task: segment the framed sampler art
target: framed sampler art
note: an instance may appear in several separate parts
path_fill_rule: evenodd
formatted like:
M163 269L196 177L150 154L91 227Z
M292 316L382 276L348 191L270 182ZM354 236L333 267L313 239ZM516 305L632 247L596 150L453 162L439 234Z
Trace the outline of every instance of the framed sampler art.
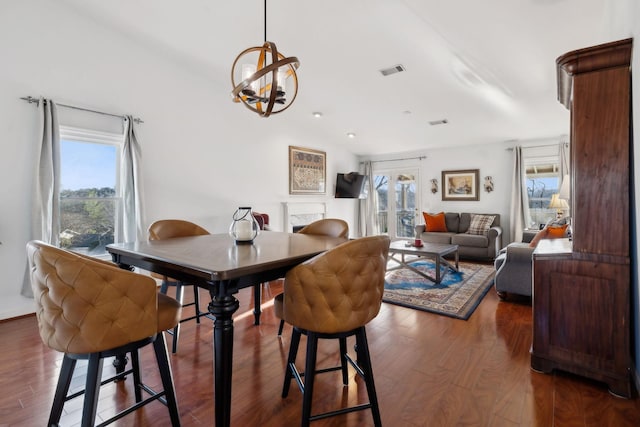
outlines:
M442 171L442 201L479 201L479 169L467 170Z
M289 193L293 195L296 194L324 194L326 190L326 153L321 151L305 148L293 146L289 146Z

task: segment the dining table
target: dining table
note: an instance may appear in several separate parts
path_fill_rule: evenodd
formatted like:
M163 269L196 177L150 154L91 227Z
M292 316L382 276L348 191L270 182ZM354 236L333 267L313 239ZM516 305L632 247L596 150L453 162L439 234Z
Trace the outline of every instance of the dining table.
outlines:
M214 337L213 342L215 427L230 427L234 323L232 316L240 306L235 294L241 289L284 277L289 269L348 240L343 238L272 231L266 231L261 233L250 243L237 243L229 234L215 234L158 240L143 240L131 242L109 244L106 248L115 263L125 269L134 270L135 267L160 274L207 289L212 299L207 308L213 316Z

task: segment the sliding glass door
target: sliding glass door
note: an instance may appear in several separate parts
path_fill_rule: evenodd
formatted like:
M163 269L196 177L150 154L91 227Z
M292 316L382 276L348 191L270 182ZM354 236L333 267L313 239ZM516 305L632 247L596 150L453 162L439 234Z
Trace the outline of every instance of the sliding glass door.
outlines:
M419 171L416 167L411 169L404 169L382 170L374 172L374 180L378 198L377 214L381 233L387 234L392 238L415 238L415 227L419 212Z

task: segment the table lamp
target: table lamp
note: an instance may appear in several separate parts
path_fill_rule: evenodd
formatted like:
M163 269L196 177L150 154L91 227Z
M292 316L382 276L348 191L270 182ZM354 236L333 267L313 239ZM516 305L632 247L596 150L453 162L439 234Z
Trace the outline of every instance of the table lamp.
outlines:
M560 219L564 217L564 211L569 208L569 206L566 200L559 198L559 193L554 193L556 194L552 194L552 197L548 207L551 209L557 209L557 214L556 219Z

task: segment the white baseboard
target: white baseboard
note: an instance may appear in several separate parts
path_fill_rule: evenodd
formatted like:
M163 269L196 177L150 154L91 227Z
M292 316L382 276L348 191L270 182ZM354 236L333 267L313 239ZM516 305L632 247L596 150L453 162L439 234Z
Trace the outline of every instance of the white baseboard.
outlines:
M4 320L29 314L35 313L35 303L33 299L27 298L20 295L14 296L4 297L0 299L0 320Z

